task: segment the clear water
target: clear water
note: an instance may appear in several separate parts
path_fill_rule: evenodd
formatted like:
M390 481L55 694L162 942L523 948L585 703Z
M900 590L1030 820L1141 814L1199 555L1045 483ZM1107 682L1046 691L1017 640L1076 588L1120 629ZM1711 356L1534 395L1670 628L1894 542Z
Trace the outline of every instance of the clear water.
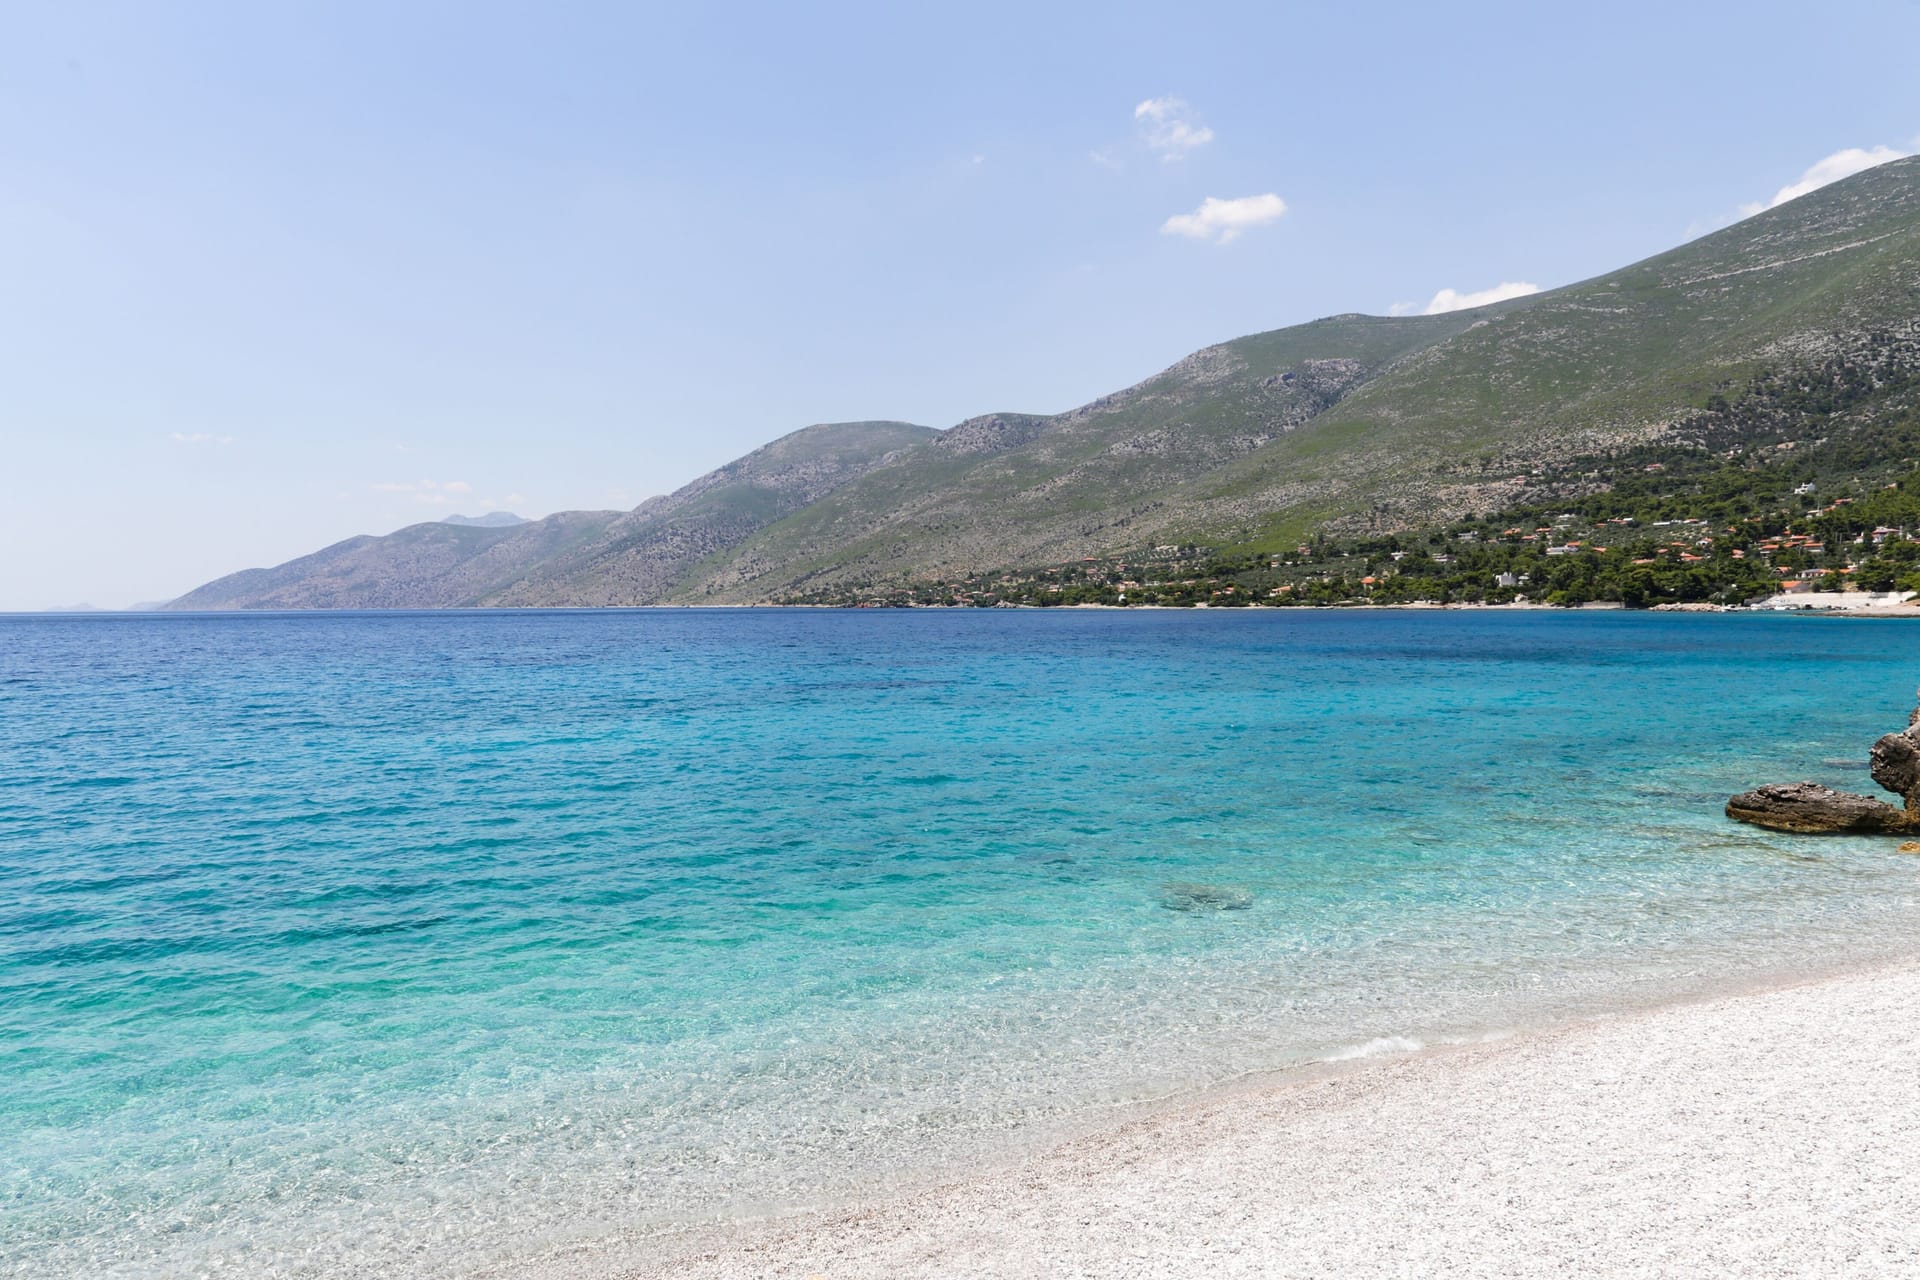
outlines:
M459 1274L560 1244L717 1215L817 1202L979 1158L1124 1105L1394 1041L1436 1042L1903 950L1920 916L1920 864L1885 841L1778 838L1724 820L1724 796L1758 781L1809 778L1865 789L1865 747L1904 719L1920 674L1920 628L1785 618L1467 613L858 613L688 612L0 619L0 1276Z

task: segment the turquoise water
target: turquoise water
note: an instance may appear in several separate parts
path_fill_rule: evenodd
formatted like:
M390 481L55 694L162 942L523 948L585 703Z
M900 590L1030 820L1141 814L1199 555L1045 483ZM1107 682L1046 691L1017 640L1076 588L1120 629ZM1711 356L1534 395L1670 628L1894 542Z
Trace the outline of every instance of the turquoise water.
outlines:
M1749 783L1807 777L1864 790L1867 744L1904 721L1920 676L1920 629L1786 618L1598 614L711 612L0 619L0 1276L459 1274L553 1246L719 1215L819 1202L984 1158L1142 1101L1324 1058L1487 1033L1904 950L1920 915L1920 864L1879 841L1781 838L1727 823L1720 804Z

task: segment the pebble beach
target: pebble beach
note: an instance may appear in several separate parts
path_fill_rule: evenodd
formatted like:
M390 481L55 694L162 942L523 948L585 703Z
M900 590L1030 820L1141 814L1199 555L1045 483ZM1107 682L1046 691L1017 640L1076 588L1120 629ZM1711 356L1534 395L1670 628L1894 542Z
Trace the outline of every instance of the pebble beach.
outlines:
M1374 1060L1337 1077L1233 1093L1061 1147L1018 1168L849 1212L755 1230L624 1274L631 1277L734 1278L1317 1276L1898 1276L1920 1269L1920 1167L1914 1160L1920 1116L1920 962L1848 976L1603 1019L1493 1043Z

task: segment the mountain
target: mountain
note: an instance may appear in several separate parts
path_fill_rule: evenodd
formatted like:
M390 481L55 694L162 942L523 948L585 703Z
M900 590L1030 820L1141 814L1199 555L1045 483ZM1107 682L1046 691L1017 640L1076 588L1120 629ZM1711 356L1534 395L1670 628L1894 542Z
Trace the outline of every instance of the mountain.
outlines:
M683 566L723 548L884 462L900 449L937 434L932 429L900 423L862 422L814 426L793 433L666 496L652 499L630 512L572 511L510 524L441 521L417 524L383 537L358 536L276 567L241 571L200 587L167 606L179 610L448 608L492 604L630 604L658 598Z
M1188 536L1207 522L1176 497L1182 488L1316 419L1379 370L1474 323L1470 315L1394 319L1349 315L1249 338L1193 355L1152 379L1060 416L996 413L964 422L842 490L749 538L727 555L699 566L673 597L684 602L735 602L773 598L830 583L949 573L995 565L1052 562Z
M886 466L903 452L941 436L931 428L896 422L877 421L820 425L793 432L663 497L654 498L613 521L595 536L542 564L522 578L487 595L482 603L509 606L614 605L651 603L665 598L698 562L726 554L757 531Z
M174 610L454 608L472 605L484 595L524 576L539 564L599 532L621 514L613 511L570 511L509 527L476 528L433 522L417 524L383 537L361 535L273 568L245 570L211 582L168 604Z
M471 517L457 514L444 517L438 523L462 527L487 528L504 528L529 523L526 519L510 512L497 511L476 517Z
M1920 157L1866 171L1670 252L1583 283L1485 307L1433 317L1340 316L1206 348L1142 384L1054 418L1017 418L1018 429L981 434L977 419L752 537L728 555L705 564L674 594L679 601L741 602L996 567L1056 563L1171 543L1278 549L1313 529L1413 528L1526 500L1529 474L1573 457L1661 438L1721 387L1761 369L1811 364L1920 315Z
M568 513L507 531L418 526L383 539L350 540L299 562L222 579L174 603L181 608L725 603L842 598L872 586L1126 554L1172 542L1247 553L1288 547L1316 529L1342 535L1420 528L1542 500L1563 491L1567 466L1681 438L1727 390L1760 376L1784 380L1874 347L1874 360L1919 361L1920 261L1920 157L1868 170L1652 259L1574 285L1468 311L1417 317L1338 316L1208 347L1141 383L1062 414L986 414L941 432L891 422L809 427L629 513ZM446 546L445 535L502 537L499 547ZM552 521L570 521L566 536L533 536Z

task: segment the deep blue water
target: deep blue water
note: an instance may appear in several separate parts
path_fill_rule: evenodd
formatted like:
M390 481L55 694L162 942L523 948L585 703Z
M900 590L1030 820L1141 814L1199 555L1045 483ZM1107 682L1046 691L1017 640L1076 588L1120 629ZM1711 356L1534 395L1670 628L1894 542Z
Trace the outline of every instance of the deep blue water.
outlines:
M563 1241L836 1196L989 1155L1127 1104L1388 1043L1468 1037L1903 950L1920 917L1920 864L1885 841L1774 837L1724 820L1724 796L1755 782L1809 777L1862 790L1871 739L1903 724L1920 676L1920 628L1791 618L1533 613L700 612L0 618L0 1276L194 1275L221 1263L246 1275L451 1274Z

